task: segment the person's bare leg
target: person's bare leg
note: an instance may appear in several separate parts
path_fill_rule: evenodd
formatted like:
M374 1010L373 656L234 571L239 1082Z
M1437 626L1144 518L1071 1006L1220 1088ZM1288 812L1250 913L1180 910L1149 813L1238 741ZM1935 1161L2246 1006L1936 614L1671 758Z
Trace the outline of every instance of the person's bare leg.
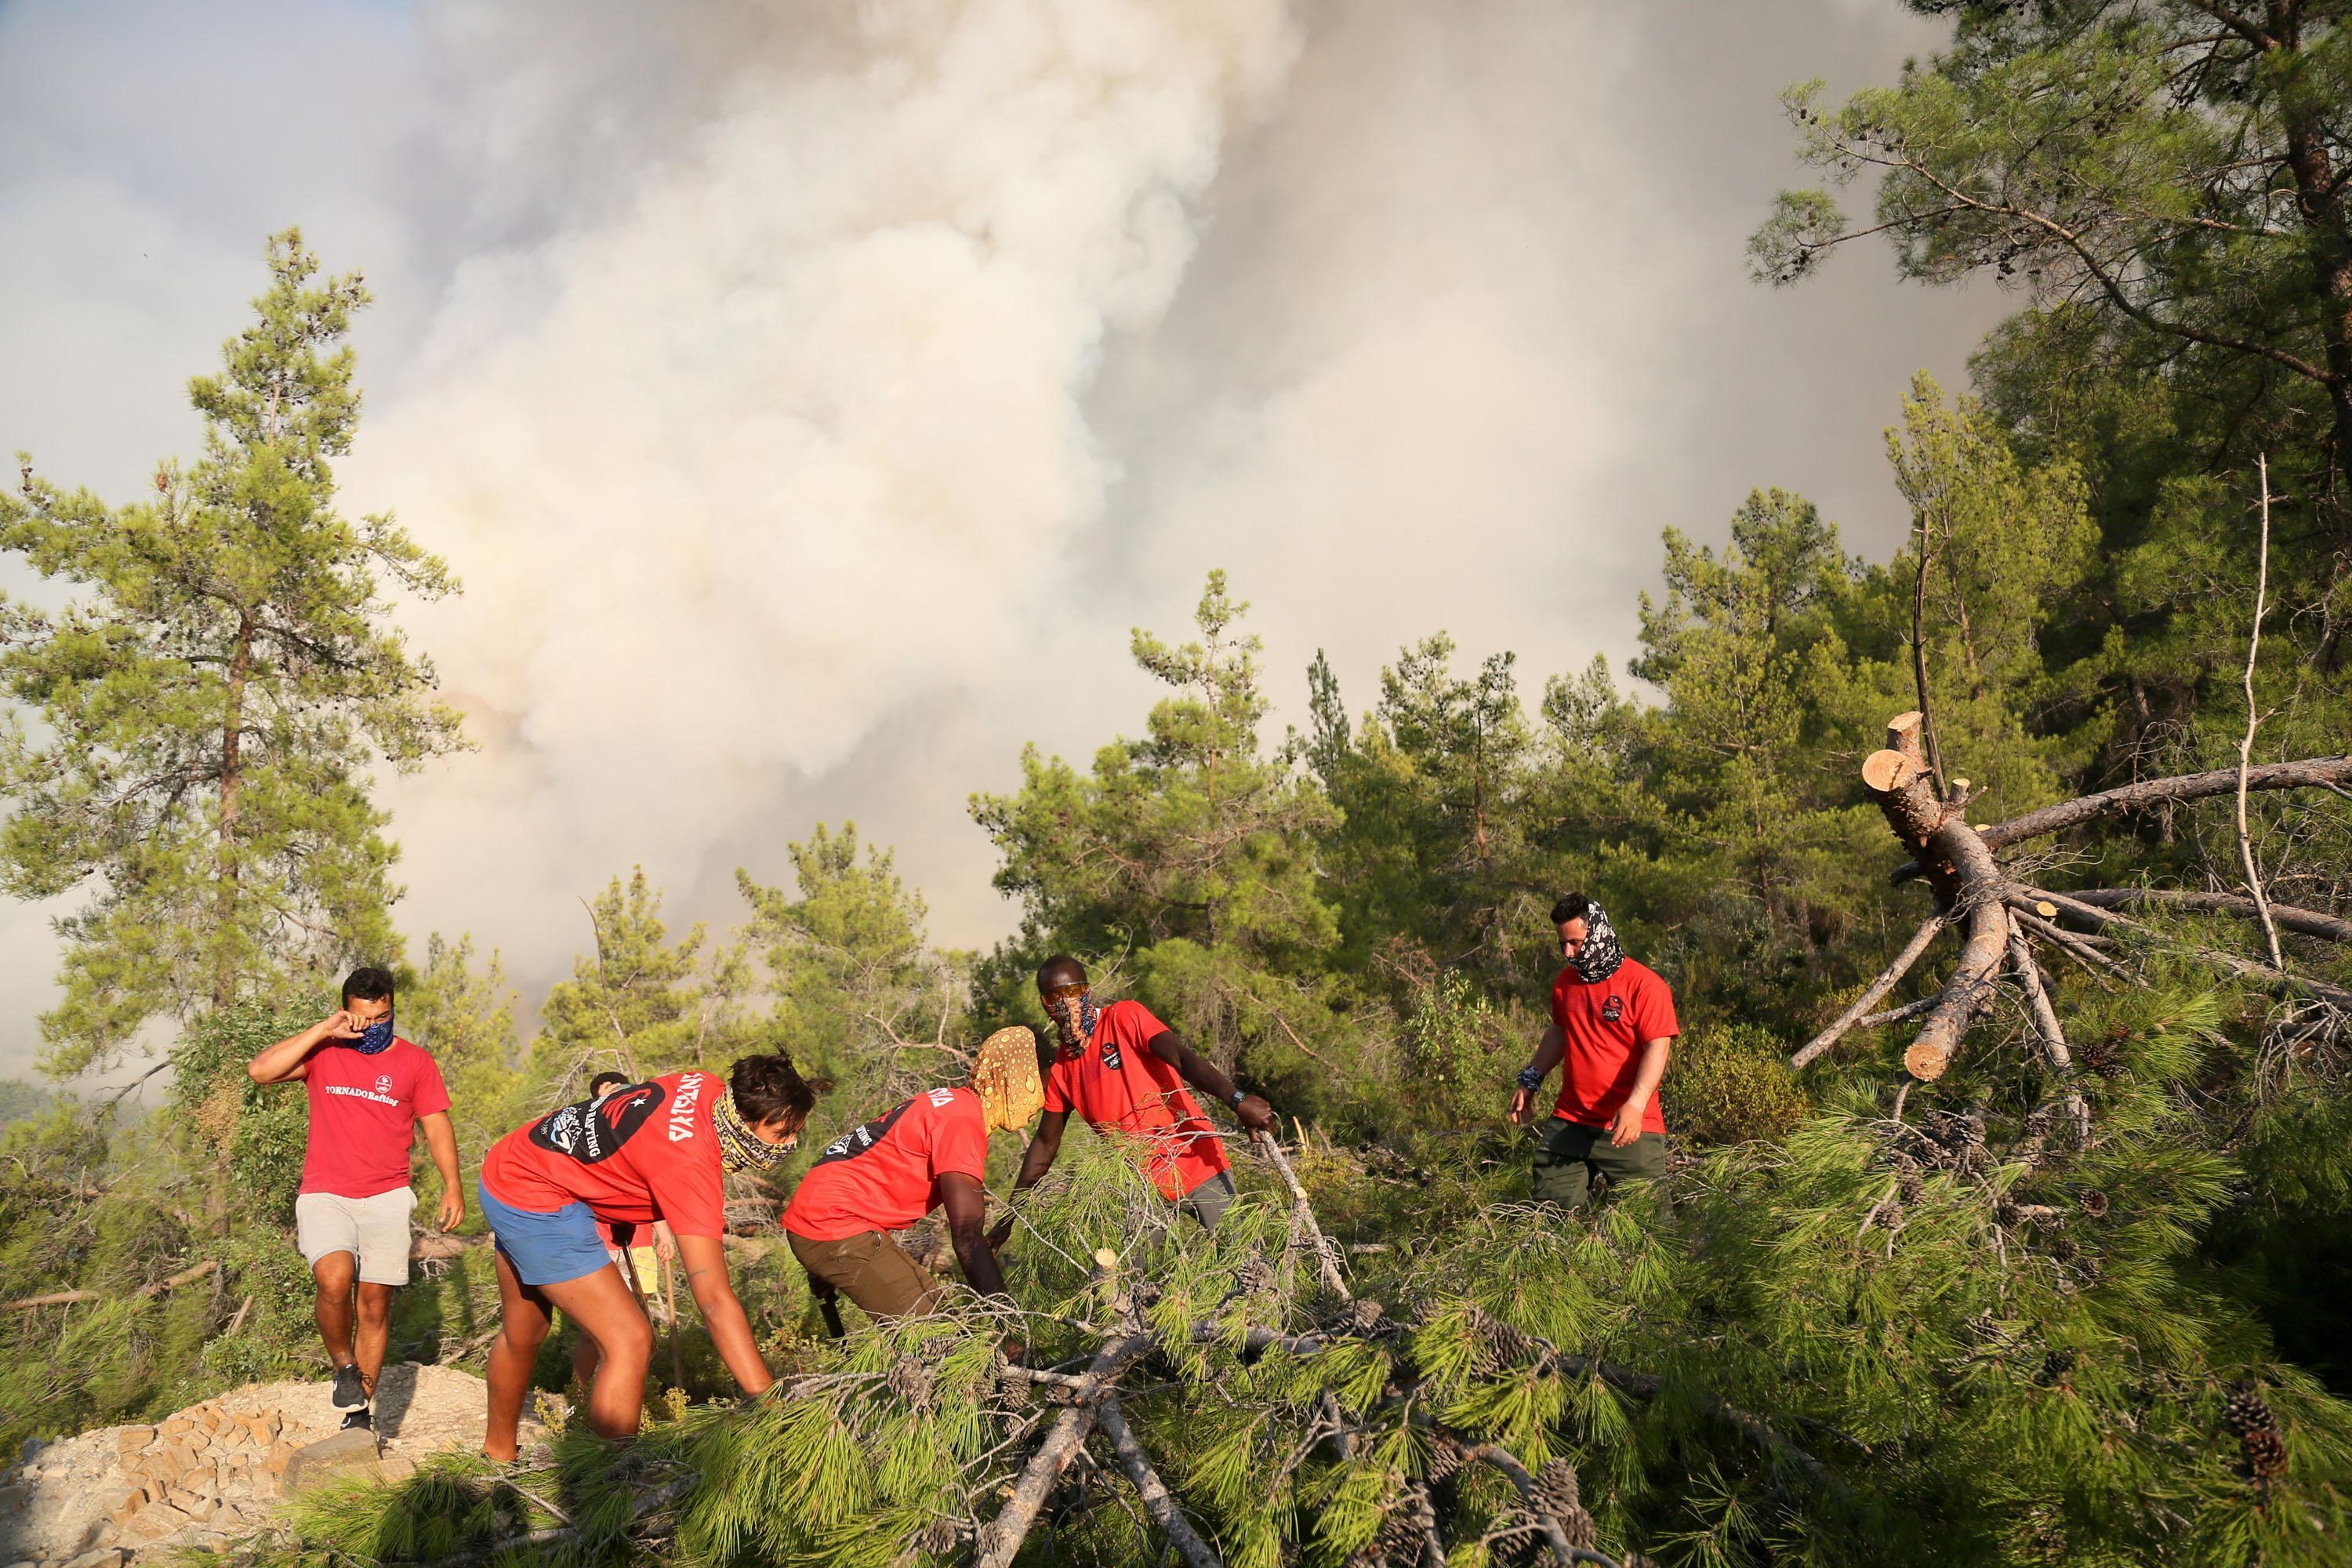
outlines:
M584 1404L594 1379L600 1358L600 1348L592 1335L583 1331L576 1335L572 1354L573 1377Z
M357 1259L353 1253L341 1249L325 1254L312 1266L316 1290L314 1316L331 1364L338 1369L353 1362L353 1292Z
M372 1400L387 1352L390 1321L396 1287L361 1280L357 1288L357 1329L355 1340L355 1357L368 1394Z
M637 1432L642 1415L646 1380L654 1343L654 1328L614 1268L609 1266L574 1280L539 1288L545 1300L572 1318L584 1334L595 1339L600 1354L593 1383L587 1392L590 1427L601 1437L627 1437Z
M486 1372L488 1413L482 1452L500 1463L516 1458L520 1418L538 1352L550 1328L551 1310L547 1300L537 1289L522 1284L504 1252L494 1248L495 1268L500 1297L501 1326L489 1352Z

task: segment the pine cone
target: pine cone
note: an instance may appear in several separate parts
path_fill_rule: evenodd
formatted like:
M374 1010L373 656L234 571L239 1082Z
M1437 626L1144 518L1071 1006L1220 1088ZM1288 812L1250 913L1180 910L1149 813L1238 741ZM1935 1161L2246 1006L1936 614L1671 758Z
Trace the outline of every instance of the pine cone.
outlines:
M1535 1358L1538 1348L1527 1333L1474 1307L1472 1319L1482 1352L1479 1359L1485 1370L1492 1370L1522 1363Z
M1924 1195L1925 1183L1921 1175L1915 1169L1903 1173L1898 1186L1900 1200L1906 1205L1917 1204Z
M2253 1432L2242 1439L2242 1451L2246 1468L2254 1478L2265 1482L2283 1474L2288 1467L2288 1453L2282 1435L2274 1429Z
M1590 1550L1594 1544L1597 1531L1591 1515L1581 1507L1580 1483L1573 1467L1563 1458L1548 1459L1535 1477L1534 1495L1537 1504L1559 1523L1570 1546Z
M958 1542L960 1532L952 1521L943 1518L934 1518L924 1525L915 1537L914 1545L919 1551L935 1557L944 1557L952 1552Z
M929 1409L936 1377L931 1368L912 1353L906 1353L898 1358L886 1375L886 1384L890 1392L919 1410Z
M2110 1198L2102 1191L2092 1189L2080 1193L2077 1202L2084 1213L2093 1218L2104 1217L2111 1209Z
M2060 1383L2075 1369L2079 1360L2077 1352L2071 1349L2053 1349L2046 1353L2038 1381L2045 1386Z
M2004 1196L1995 1204L1994 1215L1997 1223L2004 1227L2012 1227L2019 1224L2021 1216L2017 1204Z
M2052 1240L2049 1249L2051 1258L2063 1264L2074 1262L2080 1252L2079 1245L2070 1237L2060 1235Z
M1433 1436L1428 1468L1429 1479L1434 1482L1448 1479L1463 1468L1465 1462L1465 1451L1461 1444L1449 1436L1441 1433Z
M2231 1382L2223 1417L2224 1424L2232 1434L2242 1439L2256 1432L2275 1430L2275 1417L2252 1380L2241 1379Z

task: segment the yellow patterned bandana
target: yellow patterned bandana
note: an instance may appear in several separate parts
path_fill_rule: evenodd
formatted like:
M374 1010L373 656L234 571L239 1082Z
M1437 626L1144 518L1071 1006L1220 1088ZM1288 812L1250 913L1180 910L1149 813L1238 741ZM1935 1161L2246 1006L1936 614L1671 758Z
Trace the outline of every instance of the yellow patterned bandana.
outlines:
M797 1133L773 1145L757 1138L734 1105L731 1089L722 1091L712 1106L713 1127L718 1137L723 1169L732 1173L770 1169L781 1162L798 1142Z
M1037 1068L1035 1038L1026 1026L1014 1026L993 1032L982 1045L972 1071L971 1087L982 1100L985 1122L991 1130L1017 1131L1026 1126L1044 1108L1044 1093Z

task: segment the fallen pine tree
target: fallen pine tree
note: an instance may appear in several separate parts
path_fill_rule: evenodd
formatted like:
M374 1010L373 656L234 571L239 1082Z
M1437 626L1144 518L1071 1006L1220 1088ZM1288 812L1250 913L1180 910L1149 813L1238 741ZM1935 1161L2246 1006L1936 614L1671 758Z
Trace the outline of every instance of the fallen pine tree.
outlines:
M1787 1139L1720 1152L1677 1182L1671 1210L1636 1193L1596 1216L1560 1216L1470 1185L1418 1194L1420 1231L1404 1230L1345 1151L1313 1150L1299 1172L1322 1221L1343 1238L1382 1226L1402 1245L1333 1289L1292 1199L1263 1160L1245 1165L1245 1201L1212 1237L1170 1226L1124 1161L1089 1140L1024 1201L1009 1272L1020 1308L965 1298L955 1311L802 1348L777 1392L750 1404L694 1408L619 1447L572 1434L512 1478L457 1458L396 1485L314 1495L237 1561L811 1563L855 1568L1045 1561L1406 1568L1576 1562L2329 1563L2351 1521L2352 1410L2272 1356L2257 1325L2180 1264L2228 1179L2219 1159L2182 1155L2174 1092L2197 1071L2210 1016L2155 996L2131 1069L2085 1086L2105 1134L2094 1149L2032 1148L2022 1119L1977 1106L1891 1123L1858 1097ZM1026 1346L1025 1367L1003 1359L1008 1334Z

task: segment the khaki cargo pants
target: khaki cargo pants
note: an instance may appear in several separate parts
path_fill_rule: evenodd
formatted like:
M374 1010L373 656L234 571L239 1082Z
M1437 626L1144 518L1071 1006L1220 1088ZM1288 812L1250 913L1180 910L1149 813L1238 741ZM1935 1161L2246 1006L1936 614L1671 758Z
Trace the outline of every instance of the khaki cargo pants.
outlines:
M940 1280L914 1260L889 1234L876 1230L833 1241L817 1241L787 1231L791 1250L813 1280L831 1285L871 1316L880 1318L934 1310L944 1293Z
M1633 1144L1620 1148L1611 1142L1609 1131L1556 1118L1550 1121L1533 1158L1533 1196L1537 1202L1580 1209L1587 1204L1593 1174L1605 1174L1613 1191L1628 1182L1661 1180L1669 1171L1664 1135L1644 1131Z

